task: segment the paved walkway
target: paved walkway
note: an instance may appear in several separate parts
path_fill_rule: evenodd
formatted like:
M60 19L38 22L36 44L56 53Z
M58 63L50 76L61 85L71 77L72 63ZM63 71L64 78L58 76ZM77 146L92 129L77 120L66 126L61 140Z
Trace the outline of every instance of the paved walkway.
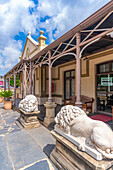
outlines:
M7 111L1 108L0 109L0 170L15 170L19 169L34 170L51 170L55 169L48 157L53 149L55 145L55 140L52 136L49 130L43 126L42 125L38 128L33 129L29 130L25 130L22 128L17 127L16 123L15 125L15 120L19 117L19 113L16 111L12 111L14 110Z

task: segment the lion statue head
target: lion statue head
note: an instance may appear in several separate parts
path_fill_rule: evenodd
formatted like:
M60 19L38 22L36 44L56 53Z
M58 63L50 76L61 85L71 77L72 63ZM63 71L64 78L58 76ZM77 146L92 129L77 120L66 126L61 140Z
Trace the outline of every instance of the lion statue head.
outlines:
M33 95L27 95L24 99L20 101L19 105L19 109L21 109L27 112L31 112L38 111L38 103L37 98Z
M65 105L67 106L62 107L60 111L55 118L55 122L56 122L55 128L57 128L57 127L64 131L64 132L68 133L69 131L68 132L69 127L70 127L74 124L74 120L78 117L83 115L87 115L86 114L83 110L76 106L69 105Z

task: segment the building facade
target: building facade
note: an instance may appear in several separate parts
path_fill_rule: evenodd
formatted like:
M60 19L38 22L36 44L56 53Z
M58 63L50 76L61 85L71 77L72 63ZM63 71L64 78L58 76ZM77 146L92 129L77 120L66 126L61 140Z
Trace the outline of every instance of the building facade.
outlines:
M34 94L38 99L40 105L47 103L45 102L51 103L55 102L56 104L63 105L66 99L68 99L72 96L76 96L76 100L75 105L82 107L81 95L87 96L94 99L93 106L93 112L99 112L108 114L112 114L113 98L113 1L111 1L81 23L72 29L52 43L48 47L45 43L46 37L43 36L43 32L41 30L41 34L37 41L33 40L30 32L27 37L23 52L20 58L20 62L15 66L7 73L5 75L5 81L10 75L14 75L14 82L15 80L15 74L20 74L20 88L16 93L16 88L14 85L15 91L15 95L14 99L16 100L16 97L22 98L29 94Z

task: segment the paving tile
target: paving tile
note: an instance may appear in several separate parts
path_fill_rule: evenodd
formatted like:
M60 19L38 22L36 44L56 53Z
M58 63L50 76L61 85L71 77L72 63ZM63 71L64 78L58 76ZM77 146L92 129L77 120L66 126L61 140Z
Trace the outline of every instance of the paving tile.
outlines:
M12 164L12 162L16 170L22 168L31 164L32 164L32 168L40 170L40 168L42 168L41 170L48 170L49 168L48 162L46 161L44 161L44 159L47 159L46 153L49 156L54 147L55 141L55 140L50 133L50 131L41 125L39 128L28 130L22 129L18 127L15 123L16 119L19 117L19 113L16 111L11 110L7 111L3 109L0 108L0 135L4 135L5 136L0 136L0 170L8 170L13 169ZM34 162L38 162L36 163L34 165ZM8 150L7 152L7 148L8 147ZM6 147L6 145L7 143L7 147ZM9 155L10 152L10 157ZM5 156L5 160L4 158Z
M20 132L21 130L22 129L17 129L15 128L9 133Z
M37 161L38 160L39 160L43 159L47 157L43 152L43 151L38 148L39 149L33 150L30 152L25 153L24 157L25 165L28 165Z
M48 144L55 144L55 142L56 142L54 137L53 137L48 129L43 126L40 126L40 127L33 129L27 130L27 133L31 135L34 140L43 148Z
M2 118L0 115L0 120L1 122Z
M50 169L48 164L47 160L42 160L44 161L40 161L29 167L24 170L49 170Z
M2 136L0 136L0 170L13 170L13 168L9 155L5 141L4 137Z
M43 151L29 135L30 134L27 134L24 130L19 132L13 133L11 133L5 136L10 153L16 170L17 169L24 167L26 165L28 165L41 159L43 159L47 157L44 153Z

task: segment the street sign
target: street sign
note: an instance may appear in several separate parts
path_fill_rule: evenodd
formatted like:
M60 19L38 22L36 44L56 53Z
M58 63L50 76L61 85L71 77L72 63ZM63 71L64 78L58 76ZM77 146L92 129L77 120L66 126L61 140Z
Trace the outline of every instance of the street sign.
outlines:
M0 81L0 86L4 86L4 82L2 81Z
M108 77L102 77L101 80L101 86L112 86L112 78Z

